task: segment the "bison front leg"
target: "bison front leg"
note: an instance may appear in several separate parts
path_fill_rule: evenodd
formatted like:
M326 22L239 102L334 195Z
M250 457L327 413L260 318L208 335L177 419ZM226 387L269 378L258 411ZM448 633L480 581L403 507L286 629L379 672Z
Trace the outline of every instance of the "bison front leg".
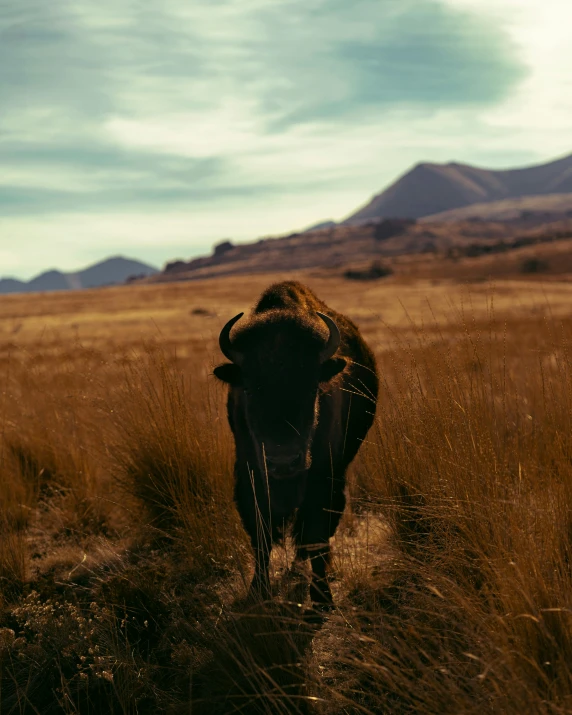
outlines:
M309 558L312 566L312 580L310 588L310 597L312 602L321 608L330 608L334 605L332 595L328 580L328 569L330 561L330 546L329 541L335 532L338 525L345 506L345 496L342 482L333 482L329 480L329 490L323 489L310 491L297 514L293 530L293 535L297 545L297 559ZM331 488L338 485L338 489Z
M312 579L310 587L310 598L313 604L324 609L329 609L333 607L333 599L329 583L327 573L330 561L330 546L328 542L327 544L318 544L306 547L309 553L312 569Z
M309 558L311 563L312 571L312 580L310 588L310 600L316 605L322 608L331 608L333 605L333 599L330 587L328 581L328 570L330 559L330 549L329 540L320 542L319 540L314 543L305 543L297 548L296 561L301 562ZM306 531L301 524L302 530Z
M235 491L235 502L244 527L250 539L255 560L255 572L249 591L249 595L258 598L267 598L270 594L269 563L272 544L272 534L270 512L268 504L268 499L263 488L254 475L250 471L237 469L237 475Z

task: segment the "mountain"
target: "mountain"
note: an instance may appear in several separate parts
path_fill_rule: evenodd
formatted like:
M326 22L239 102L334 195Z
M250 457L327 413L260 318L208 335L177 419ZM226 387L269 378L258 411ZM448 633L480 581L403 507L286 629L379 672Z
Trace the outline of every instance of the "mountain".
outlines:
M453 162L445 164L429 163L418 164L381 193L375 196L369 203L347 218L343 223L355 223L366 220L397 217L410 218L419 218L472 205L536 195L563 194L572 193L572 155L545 164L522 168L503 170L490 170Z
M157 272L156 268L150 265L134 260L121 257L112 257L85 269L76 275L80 277L81 287L87 288L119 283L123 283L129 278L136 275L151 275Z
M56 270L50 270L39 275L27 282L9 278L0 279L0 294L65 290L72 290L124 283L129 278L135 276L150 276L158 272L155 267L138 261L118 256L102 261L77 272L63 272Z

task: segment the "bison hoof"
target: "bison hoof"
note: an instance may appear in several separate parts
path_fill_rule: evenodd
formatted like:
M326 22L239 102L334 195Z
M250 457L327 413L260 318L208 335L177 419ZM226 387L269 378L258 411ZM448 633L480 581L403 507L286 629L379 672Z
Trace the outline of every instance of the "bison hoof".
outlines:
M323 612L331 611L334 607L333 598L329 586L325 583L322 582L318 584L312 583L310 589L310 597L314 609Z

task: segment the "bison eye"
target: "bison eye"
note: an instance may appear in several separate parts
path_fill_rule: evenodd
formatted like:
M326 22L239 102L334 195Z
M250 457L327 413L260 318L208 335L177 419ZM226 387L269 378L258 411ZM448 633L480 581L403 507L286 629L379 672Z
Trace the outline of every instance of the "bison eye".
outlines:
M320 382L327 382L342 371L345 367L347 363L346 359L341 357L329 359L320 366Z

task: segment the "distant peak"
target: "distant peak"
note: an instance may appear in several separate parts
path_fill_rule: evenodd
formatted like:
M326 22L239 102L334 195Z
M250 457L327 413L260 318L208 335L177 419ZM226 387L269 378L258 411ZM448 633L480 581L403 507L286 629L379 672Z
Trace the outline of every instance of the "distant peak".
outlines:
M11 292L33 292L101 287L101 286L122 284L134 276L149 276L159 271L156 267L140 261L117 255L105 259L79 270L65 272L55 269L51 269L37 275L29 281L0 281L0 293Z
M393 183L356 212L351 215L342 223L398 217L415 219L476 204L528 196L571 192L572 182L569 174L572 167L572 154L555 160L531 166L508 169L488 169L455 161L440 163L423 161L416 164Z
M431 170L445 166L446 165L434 162L420 162L415 164L412 170L408 171L406 175L411 173L418 172L423 172L429 170Z

